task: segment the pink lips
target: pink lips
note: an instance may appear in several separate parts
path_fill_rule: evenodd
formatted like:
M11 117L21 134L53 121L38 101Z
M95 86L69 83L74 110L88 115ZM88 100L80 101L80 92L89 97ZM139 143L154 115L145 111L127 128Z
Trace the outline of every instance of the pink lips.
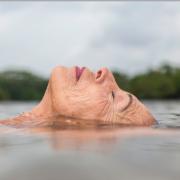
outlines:
M75 69L76 67L76 79L79 80L81 75L83 72L85 68L86 67L79 68L81 67L76 66Z

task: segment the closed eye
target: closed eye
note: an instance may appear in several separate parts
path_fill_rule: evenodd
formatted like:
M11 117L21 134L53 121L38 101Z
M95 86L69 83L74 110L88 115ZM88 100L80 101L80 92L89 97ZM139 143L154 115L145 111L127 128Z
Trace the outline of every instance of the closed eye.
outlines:
M113 90L112 92L112 94L113 100L115 98L115 94Z
M129 102L128 103L121 111L122 112L129 108L133 101L133 97L129 92L128 94L129 98Z

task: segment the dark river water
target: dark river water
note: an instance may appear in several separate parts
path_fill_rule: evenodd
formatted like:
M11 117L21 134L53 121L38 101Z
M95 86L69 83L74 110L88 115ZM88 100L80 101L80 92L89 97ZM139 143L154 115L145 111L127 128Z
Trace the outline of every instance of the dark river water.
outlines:
M40 128L27 130L23 129L13 129L0 127L0 180L88 180L122 180L126 179L141 180L180 180L180 101L145 101L145 103L150 109L159 123L157 126L146 128L134 128L88 129L69 129L53 130ZM1 119L17 115L17 114L31 109L36 103L23 103L8 102L0 104L0 117Z

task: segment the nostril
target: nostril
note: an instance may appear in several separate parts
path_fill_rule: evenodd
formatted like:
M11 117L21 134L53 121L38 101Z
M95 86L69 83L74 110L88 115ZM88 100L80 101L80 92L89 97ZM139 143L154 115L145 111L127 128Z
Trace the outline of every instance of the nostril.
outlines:
M96 75L96 79L100 78L102 73L102 72L103 71L99 70Z
M106 68L101 68L100 70L96 72L95 77L96 82L99 83L103 82L106 78L108 74L108 69Z

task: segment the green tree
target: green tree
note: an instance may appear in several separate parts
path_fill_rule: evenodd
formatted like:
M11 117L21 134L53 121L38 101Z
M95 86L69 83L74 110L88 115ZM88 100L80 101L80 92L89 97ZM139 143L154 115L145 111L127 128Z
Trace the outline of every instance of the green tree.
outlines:
M21 71L7 70L9 71L5 71L0 74L0 88L1 88L3 92L8 92L9 96L6 96L6 99L15 100L37 100L41 99L47 85L47 80L44 79L38 76L26 71Z
M0 100L5 100L9 99L9 96L8 92L6 92L2 89L0 87Z
M158 68L148 70L146 73L142 74L134 75L136 76L130 78L127 74L123 73L119 73L117 70L113 72L113 74L117 83L121 88L130 92L134 94L140 98L159 99L159 98L163 99L172 98L180 98L180 67L173 67L166 63L162 65ZM44 93L47 86L48 80L32 73L27 71L8 70L0 73L0 100L40 100Z
M114 71L113 74L116 81L119 87L121 87L123 89L128 91L129 89L129 78L126 74L122 73L117 72L119 71Z
M162 99L165 98L172 98L176 92L176 86L171 76L163 72L156 70L154 71L152 70L147 73L139 75L135 76L137 77L132 78L130 83L131 85L131 89L130 87L131 92L137 95L138 97L143 98L157 99L158 98Z

